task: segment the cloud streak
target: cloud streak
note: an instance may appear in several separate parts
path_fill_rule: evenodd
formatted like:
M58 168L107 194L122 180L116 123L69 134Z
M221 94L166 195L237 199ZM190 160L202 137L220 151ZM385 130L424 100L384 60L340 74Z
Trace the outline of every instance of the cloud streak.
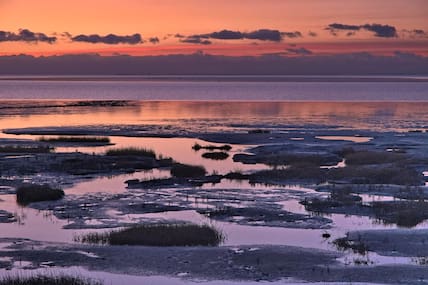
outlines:
M195 44L208 45L212 44L213 43L209 40L208 40L205 38L198 35L192 35L194 36L185 37L180 39L180 42L185 43Z
M192 35L185 37L180 34L175 35L180 35L181 42L190 43L211 44L211 40L245 40L243 39L252 40L264 41L277 42L281 42L284 37L291 38L295 38L302 37L302 35L299 31L291 32L282 32L278 30L266 29L259 29L254 31L248 32L235 31L231 30L224 29L224 30L204 34L200 34Z
M127 44L134 45L138 44L143 43L143 40L140 34L136 33L137 34L130 35L120 36L122 35L109 34L105 36L101 36L97 34L86 35L82 34L75 36L71 37L72 42L83 42L95 44L99 44L100 43L112 45L121 44Z
M338 31L347 31L347 36L353 36L357 31L365 30L374 33L375 37L387 38L391 38L398 37L397 30L394 26L388 25L377 24L375 23L371 24L357 25L352 25L337 23L333 23L328 25L325 29L330 31L330 33L336 36Z
M428 38L428 33L425 31L421 29L418 29L408 30L405 29L401 31L403 35L414 39L417 38Z
M0 31L0 42L20 42L35 43L42 42L46 43L53 44L57 41L57 37L53 36L47 36L46 34L42 33L33 32L27 29L22 29L17 33L5 31Z
M286 50L286 54L289 55L312 55L313 53L313 52L305 48L301 47L302 48L287 48Z
M158 37L151 37L149 40L150 43L154 44L158 44L160 41Z

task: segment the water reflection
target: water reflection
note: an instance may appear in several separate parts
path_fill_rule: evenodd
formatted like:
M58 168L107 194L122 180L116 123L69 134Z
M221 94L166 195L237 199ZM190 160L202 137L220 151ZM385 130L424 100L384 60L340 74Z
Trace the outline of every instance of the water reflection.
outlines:
M402 102L398 103L386 102L368 102L362 103L350 102L201 102L179 101L148 101L146 102L134 102L129 106L107 107L87 107L37 108L0 109L0 128L15 128L45 126L62 126L120 124L142 125L149 124L180 126L188 129L203 130L207 131L232 128L237 129L253 126L286 126L290 127L297 126L341 126L346 128L384 130L399 129L397 130L422 129L428 125L428 102ZM6 101L0 101L0 106L11 104Z

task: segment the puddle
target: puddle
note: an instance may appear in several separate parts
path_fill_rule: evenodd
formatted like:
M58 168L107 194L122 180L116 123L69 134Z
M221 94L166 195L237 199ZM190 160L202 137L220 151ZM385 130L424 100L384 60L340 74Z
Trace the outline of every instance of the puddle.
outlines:
M414 264L415 262L413 257L405 257L387 256L383 256L373 252L369 252L364 256L356 254L351 254L344 256L346 257L338 258L337 260L348 266L365 266L386 265L397 265Z
M81 195L93 193L103 193L116 194L125 192L127 185L125 181L133 179L146 180L170 177L170 172L165 170L153 169L154 170L141 171L130 174L125 174L106 177L95 178L90 180L77 183L69 187L65 188L66 194Z
M372 137L354 136L316 136L315 138L323 140L344 141L349 141L357 143L365 143L370 141L374 138Z
M325 169L343 168L346 167L346 162L344 158L343 160L339 162L335 165L331 166L320 166L320 168Z
M362 199L362 203L379 202L399 201L402 200L391 196L386 196L367 194L359 194L358 197L359 195Z

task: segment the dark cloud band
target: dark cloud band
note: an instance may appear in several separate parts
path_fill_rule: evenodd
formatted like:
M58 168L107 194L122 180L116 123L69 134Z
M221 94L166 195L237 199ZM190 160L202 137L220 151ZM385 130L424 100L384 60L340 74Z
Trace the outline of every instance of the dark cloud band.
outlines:
M244 32L228 30L223 30L206 34L201 34L193 35L186 37L180 35L182 39L179 41L189 43L210 44L210 39L221 40L241 40L246 39L263 41L267 41L278 42L282 41L283 37L294 38L302 37L302 35L299 31L291 32L282 32L278 30L265 29L261 29L249 32Z
M289 55L312 55L313 53L312 51L302 47L300 48L287 48L286 50L286 54Z
M83 34L72 37L71 38L72 41L77 42L84 42L91 43L95 44L100 43L113 45L118 44L129 44L133 45L143 43L143 39L142 39L141 35L136 33L137 34L130 35L120 36L122 35L109 34L105 36L101 36L96 34L86 35Z
M32 43L43 42L51 44L55 43L57 39L55 36L47 36L46 34L33 32L27 29L22 29L17 33L5 31L0 31L0 42L25 42Z
M180 39L180 42L185 43L195 44L208 45L209 45L213 43L209 40L203 37L196 35L192 35L194 36L191 36L183 38Z
M333 35L337 35L337 31L348 31L347 36L351 36L355 34L355 32L362 30L373 32L375 37L389 38L398 37L397 30L394 26L378 24L374 23L375 24L354 25L351 25L336 23L332 23L334 24L329 24L326 28L326 30L329 30Z
M158 37L151 37L149 40L150 43L154 44L158 44L160 41Z

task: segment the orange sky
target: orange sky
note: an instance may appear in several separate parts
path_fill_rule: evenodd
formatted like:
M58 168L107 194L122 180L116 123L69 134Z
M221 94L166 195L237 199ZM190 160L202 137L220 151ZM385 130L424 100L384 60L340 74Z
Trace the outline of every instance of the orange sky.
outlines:
M153 55L177 53L190 53L200 50L214 54L237 55L257 55L284 51L292 44L309 49L315 54L354 52L390 53L396 50L428 54L428 1L424 0L235 0L77 0L70 1L44 0L31 1L25 0L0 0L0 31L17 33L23 28L51 36L55 35L59 38L55 44L39 43L30 43L18 41L0 42L0 54L19 54L48 55L70 53L90 53L95 52L103 54L122 53L136 55ZM187 36L195 34L204 34L226 29L244 32L254 31L263 28L287 32L300 31L304 37L293 39L285 38L279 43L266 41L248 40L212 40L212 45L204 45L180 43L178 39L167 35L179 33ZM135 45L123 44L114 45L73 42L68 38L60 35L65 32L74 36L81 34L97 34L103 36L112 33L116 35L128 35L139 33L145 39L157 36L160 40L159 44L144 43ZM355 36L348 37L344 31L336 37L324 28L331 23L339 23L351 25L360 25L376 23L394 26L399 34L397 38L380 38L367 31L358 32ZM413 38L402 30L423 29L427 34L423 37ZM309 37L308 31L317 33L316 37Z

